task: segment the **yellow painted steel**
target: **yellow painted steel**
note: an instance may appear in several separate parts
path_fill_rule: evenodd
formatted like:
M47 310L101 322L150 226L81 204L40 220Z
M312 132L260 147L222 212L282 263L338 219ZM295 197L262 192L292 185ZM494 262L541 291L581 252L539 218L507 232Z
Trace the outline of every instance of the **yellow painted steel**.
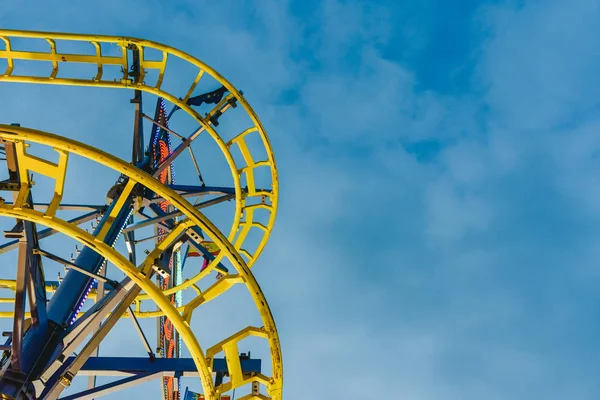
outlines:
M58 151L59 155L59 162L56 164L32 155L27 154L25 143L17 143L15 147L20 166L19 173L21 182L26 182L21 187L15 201L15 207L18 209L23 207L30 191L30 186L29 171L38 173L55 179L55 192L51 202L47 207L45 215L50 218L55 214L62 198L64 187L68 157L68 153L63 151Z
M237 399L240 400L269 400L269 398L265 396L261 395L250 394Z
M141 39L111 36L5 30L0 30L0 45L4 41L4 50L0 50L0 59L7 60L7 68L0 77L0 82L13 82L132 89L140 90L160 96L176 105L193 117L198 123L215 141L223 153L232 173L236 195L236 207L232 227L228 235L229 241L233 243L236 249L247 258L247 266L252 266L264 248L273 228L278 204L278 177L272 148L262 125L256 114L239 91L217 72L203 62L180 50L161 44ZM228 89L230 93L245 110L253 125L236 136L226 143L210 123L210 118L219 105L204 118L185 103L198 83L207 73ZM178 98L176 94L168 92L161 87L168 68L167 59L178 58L199 69L184 98ZM61 77L60 65L64 63L73 63L93 65L97 67L97 74L92 79L84 79L77 77ZM38 76L28 75L26 71L21 76L14 60L30 60L50 63L53 69L48 76ZM56 43L57 40L76 42L89 42L93 46L94 54L83 53L79 54L59 53ZM49 52L22 51L14 48L12 41L16 38L37 39L49 43ZM219 253L203 272L164 292L167 295L192 286L215 268L223 256ZM254 162L246 140L247 135L257 132L267 156L266 160ZM256 189L254 172L256 168L270 168L271 190ZM138 49L140 53L140 76L135 80L128 76L130 62L126 49ZM253 220L252 207L257 203L267 205L262 208L270 214L266 225ZM105 73L104 66L121 65L124 73L117 79L102 79ZM249 232L253 229L262 232L261 239L255 249L244 248ZM246 165L237 165L231 153L231 147L235 144L239 147ZM102 54L103 45L117 45L121 53L117 56ZM158 50L162 56L162 60L146 60L144 54L147 49ZM149 71L158 71L158 77L155 85L148 85L144 80ZM240 182L243 175L246 179L248 193L243 193ZM267 198L271 204L264 204Z
M227 275L214 285L220 285L224 282L237 283L246 285L256 305L263 323L263 328L251 328L220 345L222 349L228 344L232 344L251 334L267 339L271 356L272 378L256 378L267 386L269 396L275 400L281 399L283 377L281 353L277 331L270 309L258 284L245 261L236 249L217 227L196 208L173 190L138 168L110 154L76 141L45 132L14 126L0 125L0 139L17 143L30 142L46 145L63 152L76 154L106 166L128 177L132 181L144 186L163 198L183 213L186 218L169 234L171 239L162 242L172 242L182 232L191 226L197 226L219 247L221 258L226 258L236 270L237 275ZM43 225L74 238L97 252L114 264L139 285L145 293L173 323L193 357L199 370L207 400L216 399L220 393L234 387L228 384L213 388L210 376L210 360L203 355L201 348L189 326L192 311L203 302L192 305L188 304L178 309L169 301L167 296L148 277L148 270L156 257L162 250L157 248L148 255L139 268L134 267L120 254L102 241L100 237L94 237L74 224L35 210L23 208L19 209L13 205L0 204L0 215L27 220ZM10 287L11 283L5 281L5 287ZM247 381L237 379L236 383Z
M252 327L248 327L220 342L207 350L206 355L208 360L213 360L215 355L222 351L224 352L231 381L223 385L223 391L228 391L234 388L242 386L251 382L256 381L269 387L269 379L260 374L253 376L244 376L238 355L239 351L237 346L238 342L250 336L260 337L268 339L268 333L261 328Z
M116 203L109 214L107 218L106 222L101 229L97 236L98 240L103 240L108 232L117 215L124 205L135 186L137 182L130 180L123 189L118 198L114 200Z
M197 367L202 381L203 389L206 394L207 399L218 399L214 394L211 373L207 361L199 344L188 323L184 321L171 302L154 284L151 279L140 271L124 257L110 246L73 224L55 217L49 218L39 211L24 208L18 209L11 205L0 204L0 216L11 217L33 222L53 229L75 239L104 257L121 270L146 292L150 294L151 298L172 322L186 345Z

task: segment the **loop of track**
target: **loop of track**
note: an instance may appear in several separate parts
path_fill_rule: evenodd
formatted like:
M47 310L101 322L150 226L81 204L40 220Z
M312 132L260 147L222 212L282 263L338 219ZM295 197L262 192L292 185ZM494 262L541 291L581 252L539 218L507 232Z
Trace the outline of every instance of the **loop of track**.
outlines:
M252 267L264 248L273 228L278 202L278 177L272 149L263 127L257 116L240 92L216 71L201 61L180 50L155 42L133 38L109 36L0 30L0 45L4 42L4 50L0 49L0 59L7 59L7 69L0 76L0 82L12 82L130 89L139 90L162 97L186 112L213 138L222 152L230 168L234 184L236 205L232 226L227 238L245 259L247 266ZM245 110L253 124L226 142L211 123L209 116L203 117L186 103L205 73L226 87L230 94L216 106L214 111L233 97ZM184 97L164 91L161 86L168 69L168 57L185 61L199 70ZM61 67L64 63L84 63L98 66L97 76L89 79L63 77ZM33 60L45 62L52 67L49 76L20 75L14 60ZM65 54L58 51L56 40L79 42L90 42L96 54ZM204 271L163 292L168 295L191 287L213 270L224 256L220 252ZM48 52L21 51L12 47L13 38L39 39L48 45ZM258 134L267 156L266 160L256 161L246 140L251 134ZM126 50L136 48L140 53L140 77L133 79L127 75L131 65ZM259 168L270 168L271 189L256 188L254 171ZM123 77L119 80L103 79L104 67L110 65L123 66ZM245 244L251 230L262 233L262 237L254 249L247 249ZM121 56L106 56L101 53L104 44L113 44L121 49ZM149 48L162 53L162 60L146 60L143 55ZM148 71L158 71L158 79L154 86L147 85L144 79ZM243 157L244 165L237 165L230 150L237 145ZM263 224L255 213L259 208L268 212L268 221ZM141 302L150 298L146 293L137 298ZM242 176L246 179L247 188L240 187ZM140 313L140 316L155 317L154 312L146 315Z
M31 142L49 146L59 151L78 155L108 167L129 177L130 181L141 185L155 192L184 214L186 218L182 220L146 258L138 267L133 266L127 259L103 241L101 235L93 236L75 225L51 215L16 205L0 204L0 215L26 220L47 226L73 238L96 251L120 269L143 289L146 296L160 308L161 315L167 316L178 331L191 354L199 371L207 400L217 399L220 393L230 390L236 385L247 384L249 380L230 382L215 388L210 373L211 358L218 352L250 335L262 337L268 340L271 357L272 376L268 378L261 375L251 378L265 384L272 399L277 400L281 399L282 375L281 351L277 332L273 318L265 298L247 263L228 239L196 208L173 190L134 166L107 153L79 142L45 132L13 126L0 125L0 139L16 142ZM155 259L187 229L197 225L221 250L221 259L227 259L237 273L226 275L203 293L198 293L195 299L178 309L169 300L167 296L149 277L149 272ZM209 349L205 355L189 326L194 310L204 303L205 298L211 290L219 295L235 284L244 284L248 289L261 316L263 327L259 328L249 327L235 334Z

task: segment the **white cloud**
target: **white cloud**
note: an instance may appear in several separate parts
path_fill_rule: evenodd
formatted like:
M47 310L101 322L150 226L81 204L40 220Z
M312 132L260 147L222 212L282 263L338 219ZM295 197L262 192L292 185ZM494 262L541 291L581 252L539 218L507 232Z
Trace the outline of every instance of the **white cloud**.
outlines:
M427 197L429 208L429 222L427 228L427 232L434 237L442 240L447 239L453 240L462 238L466 233L475 234L485 230L489 225L492 217L491 212L485 198L478 197L477 194L467 193L461 193L461 190L455 187L447 179L443 179L435 183L431 184L427 191Z
M488 9L485 26L491 31L491 37L483 49L481 79L488 88L488 102L496 122L510 128L525 131L550 128L573 122L573 118L582 117L594 107L599 106L597 92L599 81L595 72L600 61L600 47L593 33L600 30L600 5L594 1L580 1L571 3L552 1L527 2L521 7L515 7L513 2Z
M578 263L589 268L598 240L589 239L575 249L565 238L550 250L545 237L561 234L562 225L546 230L533 215L536 210L552 223L564 218L598 216L598 125L587 116L597 105L598 27L596 2L531 2L519 8L508 5L493 5L480 11L489 39L480 51L476 89L485 88L484 98L444 96L438 93L418 91L413 67L385 58L377 48L391 39L390 30L411 28L390 26L385 7L369 10L364 4L330 1L306 20L292 16L287 3L258 4L246 15L230 3L211 10L210 15L190 1L190 14L162 7L114 16L93 25L84 5L45 20L49 5L30 18L36 29L82 29L144 36L149 23L160 17L159 27L150 33L155 40L178 46L207 61L244 90L261 116L272 139L281 170L281 207L275 232L255 270L273 308L281 332L286 374L286 400L335 398L478 399L563 398L594 398L590 375L574 376L561 356L534 343L556 339L554 322L578 308L577 302L561 292L552 300L543 285L555 279L579 288L568 273L571 252L579 252ZM402 148L403 142L438 139L445 148L428 164L420 164ZM290 89L299 95L280 104L278 95ZM561 301L564 307L555 314L538 316ZM528 198L551 187L553 198ZM566 199L567 208L553 209L546 203ZM116 2L103 6L96 14L109 15ZM595 276L589 270L576 278ZM534 164L542 158L549 168ZM364 238L359 249L353 238Z

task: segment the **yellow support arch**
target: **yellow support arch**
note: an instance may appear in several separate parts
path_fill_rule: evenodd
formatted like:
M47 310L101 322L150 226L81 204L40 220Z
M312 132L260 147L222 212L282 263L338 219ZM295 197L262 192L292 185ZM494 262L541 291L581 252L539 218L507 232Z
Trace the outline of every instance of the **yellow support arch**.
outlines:
M15 207L19 208L23 207L30 191L30 183L29 172L35 172L55 179L55 192L51 202L46 211L45 216L50 218L55 214L62 198L64 187L68 157L68 153L59 149L59 160L57 164L48 161L32 155L27 154L25 144L21 142L16 142L15 147L20 166L19 170L20 180L22 184L15 202Z
M233 241L237 234L236 249L241 251L246 238L245 234L239 232L241 217L246 209L256 200L261 201L267 198L270 202L269 215L265 231L255 249L246 249L249 258L247 264L251 267L260 255L271 233L274 224L278 202L278 177L273 152L268 138L258 117L240 92L216 71L201 61L182 51L165 45L146 40L124 37L10 30L0 30L0 46L4 42L4 49L0 48L0 59L7 59L7 67L4 73L0 72L0 82L28 83L130 89L139 90L162 97L179 107L195 119L198 124L213 138L224 155L232 174L236 195L236 208L231 229L228 235L229 241ZM252 126L242 132L231 141L225 142L210 121L211 113L203 117L186 104L200 80L207 74L227 88L230 94L221 103L232 97L243 107L250 118ZM191 83L185 95L167 92L162 86L164 79L168 72L168 59L178 59L186 62L197 69L197 75ZM29 60L49 63L52 68L49 76L34 76L20 73L19 68L15 66L15 60ZM61 76L61 64L91 64L97 67L97 74L92 78L86 79L79 77ZM38 39L49 44L47 52L22 51L15 48L11 42L17 38ZM249 164L247 160L253 160L246 141L247 135L257 133L268 159ZM91 43L95 54L80 53L61 53L56 41ZM271 180L270 188L255 188L254 168L258 166L269 167ZM140 52L140 76L135 80L127 74L131 63L126 50L136 47ZM104 79L105 66L122 66L123 74L117 79ZM230 147L235 141L244 154L244 159L247 165L237 165L231 153ZM189 287L202 277L198 276L180 286L167 290L164 294L171 294ZM120 56L102 54L102 48L107 45L117 46L120 50ZM147 84L143 78L148 75L148 71L158 72L157 82L153 85ZM156 60L145 59L144 55L149 49L159 51L162 59ZM244 173L248 187L248 194L243 193L240 181ZM219 254L207 269L212 270L222 258Z
M233 266L237 274L234 279L235 283L245 284L255 303L263 323L259 336L268 340L271 356L272 377L268 378L259 377L267 386L270 399L280 400L283 378L281 352L277 331L272 315L262 292L247 264L236 249L214 224L190 203L174 191L143 171L105 152L79 142L45 132L14 126L0 125L0 139L15 142L25 141L46 145L67 154L72 153L106 166L129 177L132 186L136 184L142 185L156 193L182 212L186 218L169 234L174 238L190 226L197 226L219 247L221 258L226 258ZM214 388L210 374L210 357L205 356L189 325L190 317L181 313L190 314L196 306L181 307L177 309L169 300L166 294L149 279L147 272L149 267L164 248L155 250L148 255L139 268L134 266L124 257L110 246L102 241L102 237L95 237L80 228L76 225L60 219L53 215L49 216L33 209L21 208L8 204L0 204L0 215L30 221L48 227L71 237L97 252L120 269L142 288L148 298L158 305L160 312L171 320L194 359L202 380L203 388L207 400L216 400L223 388ZM231 389L247 382L236 378L235 383L231 383ZM11 282L4 282L4 287L11 287ZM252 328L248 332L254 332L256 328Z
M249 269L261 254L272 231L278 204L278 176L272 149L263 127L257 116L240 92L208 65L180 50L150 41L133 38L110 36L0 30L0 60L6 59L6 69L0 72L0 82L28 83L113 88L139 90L159 96L177 106L192 117L199 126L198 132L206 131L222 151L231 172L235 191L235 208L232 226L226 237L191 204L147 174L110 155L80 143L42 132L9 126L0 126L0 138L14 141L21 147L19 162L24 162L22 171L31 171L49 176L56 181L54 195L44 214L22 207L31 186L24 184L15 205L0 204L0 214L28 220L51 228L68 235L102 254L138 283L145 291L135 299L135 314L140 317L153 317L166 315L180 332L198 367L207 399L216 399L224 388L213 388L206 374L211 362L203 360L202 350L188 327L195 309L225 292L231 287L238 284L246 285L254 300L264 324L263 330L271 351L273 377L257 376L254 380L267 386L269 397L257 394L243 399L281 399L282 377L281 353L277 333L272 316L262 293ZM211 242L221 250L206 269L175 287L162 291L145 277L152 264L150 257L160 250L151 253L138 269L100 243L105 231L95 238L75 226L57 218L56 213L63 195L66 168L69 153L77 154L105 165L130 177L130 181L148 187L185 214L181 226L198 226L208 235ZM251 125L226 143L212 122L219 109L232 99L238 102L249 116ZM229 94L209 113L203 117L185 103L205 76L210 76L227 88ZM181 60L196 68L195 77L183 93L171 93L162 86L169 75L169 60ZM24 140L52 146L60 154L57 164L26 154ZM226 259L234 266L235 272L227 274L204 291L200 290L197 283L213 271L220 262ZM188 289L196 293L194 299L178 308L166 303L168 295ZM47 76L35 76L19 69L22 63L29 61L45 63L49 66ZM64 64L91 65L95 70L92 77L86 78L72 74L71 70L62 68ZM17 42L20 38L38 40L47 46L47 51L31 51L20 49ZM61 51L62 41L89 43L91 51L67 53ZM134 48L140 53L140 75L133 78L128 75L132 61L127 53ZM258 184L254 174L257 168L269 168L270 182ZM248 140L251 136L259 139L261 153L266 153L266 159L257 158ZM152 301L160 307L158 311L141 311L142 301ZM234 159L231 148L235 144L242 154L241 164ZM257 243L247 240L250 231L261 234ZM0 286L15 290L14 281L0 281ZM109 76L110 69L116 66L122 69L120 76ZM146 58L150 50L159 55L157 59ZM118 52L107 52L108 46L116 47ZM150 76L157 76L156 82L146 82ZM12 316L12 313L0 312L0 317ZM260 209L262 218L257 218L255 212ZM29 183L29 179L22 176L20 181ZM238 377L231 385L242 383ZM247 188L241 187L244 178ZM134 190L132 185L123 191ZM121 201L124 196L114 199Z

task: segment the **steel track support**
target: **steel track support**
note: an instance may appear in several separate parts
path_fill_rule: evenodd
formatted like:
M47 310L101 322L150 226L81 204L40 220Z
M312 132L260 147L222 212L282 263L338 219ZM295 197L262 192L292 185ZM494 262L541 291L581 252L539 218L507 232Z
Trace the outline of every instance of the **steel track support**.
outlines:
M16 283L14 316L12 337L11 358L10 358L13 369L18 373L21 369L21 349L22 339L24 332L23 327L25 310L26 288L26 282L29 277L27 265L28 263L28 254L27 256L28 245L24 234L23 238L19 240L19 247L17 271Z
M40 256L33 254L33 250L38 248L38 241L36 225L28 221L17 220L17 225L13 231L4 233L6 237L16 238L18 249L18 258L15 297L15 306L11 344L11 364L14 371L18 373L23 366L22 349L24 330L25 299L28 297L31 317L30 324L36 325L40 324L45 327L47 323L45 282L43 278L43 269ZM10 182L19 186L23 184L30 185L29 181L21 183L15 143L10 142L4 142L4 151L7 163ZM26 202L29 207L34 203L30 192ZM17 197L17 192L13 192L13 202Z
M147 219L127 226L123 229L123 232L129 232L140 228L158 224L163 222L183 215L182 211L173 211L173 212L162 214L156 217L147 216ZM215 205L225 201L228 201L235 198L235 194L229 194L195 205L197 209L205 208L209 206ZM163 223L162 227L166 229L170 229L168 225Z
M73 400L77 399L82 400L90 400L134 386L143 383L162 377L161 373L146 373L144 374L140 374L103 385L72 395L61 398L61 400Z
M98 282L102 282L102 284L109 283L113 288L117 286L118 282L111 280L107 279L105 276L88 271L80 267L73 263L47 251L38 248L33 250L33 254L40 255L50 259L58 263L64 265L68 269L72 269L92 278L97 280Z
M135 105L134 130L132 152L132 163L137 166L140 166L144 158L144 142L143 127L142 94L142 90L134 90L134 97L130 102ZM138 48L133 46L129 48L132 51L133 57L129 76L133 77L134 82L138 82L142 78L140 64L140 53Z
M49 382L54 374L58 371L72 353L79 347L92 331L99 329L101 323L108 314L112 311L114 307L121 303L135 287L129 278L125 278L122 282L105 297L101 300L97 301L86 313L86 315L79 319L73 326L71 330L63 339L63 348L61 354L58 355L53 363L40 376L42 382Z
M67 221L68 223L78 225L91 221L95 219L102 214L103 210L88 213L78 217L76 217ZM19 240L14 240L4 244L0 246L0 255L6 252L17 248L19 244ZM49 229L44 229L37 232L38 239L42 239L53 235L57 233L56 231L48 228Z
M150 359L154 359L155 355L143 331L139 322L135 316L133 310L130 305L128 313L137 332L141 339L148 354L150 358Z
M55 381L52 387L43 394L43 398L47 400L56 400L65 388L69 386L72 380L100 343L112 329L116 323L134 300L141 290L140 286L134 286L127 294L124 298L105 321L74 359L72 363L67 368Z

